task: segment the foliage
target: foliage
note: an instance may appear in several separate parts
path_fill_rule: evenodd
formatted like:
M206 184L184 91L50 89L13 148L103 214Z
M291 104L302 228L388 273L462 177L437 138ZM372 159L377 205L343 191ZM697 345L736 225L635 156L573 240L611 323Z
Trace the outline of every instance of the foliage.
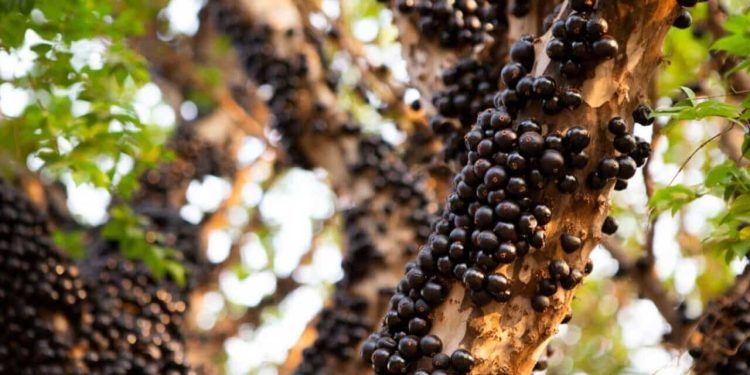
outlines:
M714 228L710 236L705 241L710 249L724 253L727 260L746 255L750 250L750 176L749 170L736 161L729 161L711 166L705 172L705 179L702 186L694 186L676 185L663 187L654 194L649 204L655 215L669 210L674 215L687 205L707 193L722 198L726 204L726 209L711 221ZM710 118L719 118L728 122L733 126L741 126L745 131L745 138L742 149L743 158L747 159L750 148L750 137L747 133L747 121L750 117L750 95L739 101L732 95L717 98L699 98L691 88L681 87L686 97L670 107L655 110L653 116L664 116L669 118L668 127L686 120L702 120ZM715 41L711 47L713 51L726 53L739 59L737 65L726 74L725 79L731 79L731 75L741 71L750 71L750 14L730 16L724 25L727 35Z
M118 241L122 255L129 259L138 259L144 262L152 271L157 278L162 278L167 272L180 286L185 284L185 270L176 258L174 249L162 247L156 245L161 239L159 234L151 231L145 234L143 228L148 227L148 222L137 215L126 205L117 205L110 210L111 218L102 230L102 234L105 238Z
M0 53L26 60L28 67L1 72L0 82L3 86L25 93L29 103L23 108L16 108L17 115L5 115L0 124L0 155L11 161L9 173L21 172L29 160L34 160L41 165L40 173L55 178L69 175L76 184L90 183L127 200L137 190L137 176L170 156L162 148L167 130L142 122L133 104L137 90L150 80L145 60L126 45L127 38L144 33L144 19L154 19L161 2L129 0L115 2L78 0L0 0ZM109 232L131 256L144 260L158 275L168 271L177 279L184 273L173 264L154 261L164 259L168 251L147 241L141 228L130 226L125 230L112 230L125 222L132 223L140 219L122 204L113 206ZM60 245L78 256L81 248L79 235L58 233L54 237ZM123 159L132 161L132 167L125 170L117 167Z

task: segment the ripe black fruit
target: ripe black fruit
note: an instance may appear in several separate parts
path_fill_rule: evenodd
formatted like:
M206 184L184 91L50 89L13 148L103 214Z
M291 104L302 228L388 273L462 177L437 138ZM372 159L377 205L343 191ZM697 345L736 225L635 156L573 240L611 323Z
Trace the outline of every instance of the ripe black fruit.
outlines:
M415 313L414 307L414 303L409 297L404 297L398 302L397 309L398 314L401 318L408 319L412 318Z
M545 311L550 305L550 300L547 296L539 295L535 295L532 299L531 304L535 311L540 312L540 313Z
M513 150L515 147L518 139L518 135L513 130L509 129L503 129L498 132L494 135L494 139L495 143L501 151L507 152Z
M595 17L588 20L586 26L587 37L592 40L597 40L603 37L607 33L608 29L608 25L607 21L602 18Z
M415 317L409 321L408 326L408 332L413 335L419 336L423 336L428 333L430 328L430 324L427 320L417 317Z
M617 191L621 191L626 190L628 185L628 181L623 179L618 178L616 181L614 188Z
M553 260L548 267L550 275L553 279L558 280L563 277L567 277L570 273L570 268L568 264L563 260L559 259L557 260Z
M606 179L601 177L598 172L593 172L588 175L587 180L587 185L592 189L596 190L604 188L606 185L607 181Z
M405 359L398 354L394 354L389 358L386 366L389 373L394 374L399 374L406 373L407 365Z
M483 231L478 234L477 241L479 246L482 250L490 252L496 250L499 245L499 241L494 233L487 231Z
M515 227L512 223L504 222L499 222L494 226L493 232L497 235L500 240L505 241L513 241L517 240L518 235L516 232Z
M619 135L614 138L613 144L616 150L622 153L627 154L633 151L636 147L636 140L632 135L628 134L622 134L624 135Z
M574 37L578 37L582 36L585 30L586 24L586 19L580 15L576 14L572 14L565 20L565 25L566 35Z
M563 234L561 237L561 245L563 250L567 253L572 253L578 250L582 247L582 242L580 238L569 234Z
M576 89L567 89L561 94L560 101L562 105L570 109L574 109L580 106L583 100L580 91Z
M518 143L521 154L529 157L538 156L544 149L545 144L544 139L538 132L534 131L527 131L522 134L519 139Z
M619 166L618 178L623 179L627 179L632 178L635 174L637 169L637 165L635 161L632 157L628 156L621 156L617 158Z
M516 152L513 152L508 155L506 162L506 165L509 171L517 173L523 171L526 167L527 162L525 157L520 154Z
M609 35L605 35L600 39L594 42L592 46L593 48L593 52L599 57L605 59L609 59L615 57L619 50L619 45L615 39Z
M469 372L474 365L475 360L471 354L467 351L462 349L457 349L451 356L451 363L454 369L461 373L465 373Z
M594 10L594 6L596 2L595 0L571 0L571 8L576 11L579 12L590 12Z
M584 266L584 272L586 275L590 274L593 270L593 261L590 259L589 258Z
M464 284L469 288L473 290L478 290L482 288L484 283L485 278L485 274L479 270L475 268L470 268L464 273L463 280Z
M547 206L543 205L538 205L533 208L533 213L537 220L538 225L543 226L550 222L552 217L552 212Z
M652 110L647 106L642 104L637 106L633 112L633 117L634 121L642 125L647 126L653 124L654 120L651 116Z
M533 88L534 78L528 75L522 78L517 82L516 87L516 91L518 95L524 98L530 98L533 94Z
M566 33L565 22L564 20L558 20L553 23L551 28L552 34L555 38L561 38L561 39L566 37Z
M451 357L444 353L437 353L433 358L432 363L435 368L440 369L447 369L450 367L451 363Z
M515 88L517 82L522 78L525 73L524 67L519 63L511 63L502 68L501 74L502 80L506 84L508 88Z
M531 69L533 66L535 58L535 52L533 43L527 40L520 40L514 44L511 48L510 55L513 61L520 63L527 69Z
M482 228L487 228L491 226L493 222L493 213L492 209L486 206L481 206L476 212L474 216L474 221L477 227ZM447 253L447 246L446 251Z
M538 224L536 218L532 214L528 213L523 213L518 222L518 228L519 232L523 235L528 235L533 233L536 228Z
M443 297L443 289L441 285L431 281L427 283L422 289L420 293L421 295L427 302L435 304L440 302Z
M527 191L527 187L526 183L524 179L519 177L513 177L509 179L507 187L507 191L513 196L520 196L525 195Z
M390 352L386 349L381 348L374 351L370 359L376 369L385 369L387 364L390 357Z
M537 286L538 294L545 296L551 296L555 294L557 290L557 285L555 281L548 279L542 279Z
M508 242L505 242L500 245L497 251L494 255L494 257L499 263L504 264L509 264L513 262L516 258L516 249L514 245Z
M516 131L518 134L522 134L528 132L535 132L539 133L541 132L541 128L540 126L535 120L531 119L527 119L518 123Z
M619 172L619 164L616 159L612 158L606 158L599 162L598 168L598 172L601 177L606 179L613 178L617 176Z
M555 38L549 41L545 49L546 53L551 60L556 61L561 61L565 59L567 54L567 48L565 42L561 39Z
M574 192L578 187L578 182L577 178L573 175L566 174L558 181L557 186L558 190L562 193L570 194Z
M515 202L506 200L498 204L495 208L495 213L500 220L510 222L516 221L521 212L520 208Z
M623 118L619 117L614 117L609 121L608 126L608 130L613 134L617 136L624 135L627 133L627 124Z
M494 273L487 276L486 287L487 291L494 295L498 295L503 292L508 290L510 287L510 283L508 279L504 276L500 274Z
M579 127L574 127L569 129L568 129L563 140L564 143L568 151L576 153L581 151L589 145L590 141L590 137L588 132L585 128Z
M692 22L692 17L690 13L687 9L681 9L681 10L678 16L675 20L673 24L673 26L679 29L685 29L691 26Z
M538 229L534 234L527 239L529 244L533 247L538 249L544 247L546 240L546 233L542 230Z
M615 218L611 216L607 216L604 221L603 225L602 226L602 232L607 235L611 235L615 233L618 229L619 226L616 219Z
M406 359L413 359L418 357L420 353L419 342L418 338L414 336L406 336L399 341L398 348L399 353Z
M419 342L419 346L423 355L428 356L432 356L439 353L442 349L442 341L437 336L433 335L427 335L422 337Z
M504 168L496 166L489 169L486 173L484 177L484 183L487 188L493 190L498 189L504 187L507 182L507 174Z
M573 153L568 155L568 164L571 168L576 169L583 169L588 164L589 158L588 154L584 151L577 153Z
M534 82L533 89L534 93L542 97L547 97L552 96L555 92L556 86L555 82L552 78L543 76L537 78Z

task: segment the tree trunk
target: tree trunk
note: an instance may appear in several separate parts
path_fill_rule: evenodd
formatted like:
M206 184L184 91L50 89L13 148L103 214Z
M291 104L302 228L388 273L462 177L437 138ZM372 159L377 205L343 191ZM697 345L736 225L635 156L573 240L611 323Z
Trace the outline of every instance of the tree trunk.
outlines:
M350 116L337 108L335 94L327 83L322 57L306 37L301 16L291 0L265 1L224 1L217 13L218 22L233 39L249 77L258 85L268 84L275 89L268 102L287 152L294 155L295 162L307 167L319 167L327 171L341 206L348 209L344 216L346 233L345 276L337 285L333 301L316 322L318 332L313 333L311 324L293 349L281 372L290 372L299 365L298 373L329 371L336 373L357 373L365 370L363 362L355 360L359 343L375 325L407 261L412 258L417 244L422 243L429 232L429 213L437 210L432 197L424 189L422 181L414 177L400 159L398 152L376 136L367 135L352 126ZM298 67L302 59L304 67L294 79L293 87L286 92L284 87L290 80L288 76L274 78L268 72L277 66ZM308 355L303 356L302 352L309 344Z
M544 347L568 312L574 294L572 290L558 291L551 299L550 307L542 313L535 312L530 302L536 293L537 281L546 274L550 260L565 259L572 269L584 270L590 252L602 237L601 227L609 208L609 197L613 184L609 182L603 190L592 190L581 186L573 195L563 195L552 187L545 190L542 201L553 210L552 221L545 227L547 244L542 250L532 252L517 263L496 269L512 281L511 300L505 303L491 302L483 307L475 306L462 283L451 281L446 301L430 313L432 321L431 333L443 340L443 352L449 354L460 348L467 349L476 360L471 374L526 374L531 372ZM672 1L631 1L601 2L596 14L609 21L609 33L619 44L620 48L616 58L599 64L580 85L584 104L575 111L565 111L555 117L543 116L539 107L533 106L521 111L517 118L544 118L549 131L563 131L574 126L584 126L591 136L591 144L587 150L591 161L582 172L576 174L578 181L585 181L587 176L605 156L614 156L615 152L607 132L607 123L614 116L629 119L634 108L644 98L649 85L643 77L651 77L661 59L660 52L661 44L676 14L677 4ZM552 37L548 32L536 42L536 63L532 74L536 76L548 75L556 78L559 87L565 86L544 51L544 47ZM581 250L567 255L561 248L560 239L562 234L573 234L583 241ZM571 9L566 1L558 19L567 15Z

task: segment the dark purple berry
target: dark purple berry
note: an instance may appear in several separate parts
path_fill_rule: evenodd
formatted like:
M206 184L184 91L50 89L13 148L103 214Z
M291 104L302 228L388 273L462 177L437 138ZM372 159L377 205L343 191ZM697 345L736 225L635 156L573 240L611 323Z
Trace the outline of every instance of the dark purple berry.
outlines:
M580 238L566 233L561 236L561 245L564 252L568 253L572 253L578 250L582 247L582 242Z
M451 361L452 367L460 373L468 373L474 365L475 360L473 356L467 351L462 349L457 349L451 356Z
M652 110L647 106L642 104L637 106L632 115L635 122L645 126L653 125L654 120L651 116Z
M675 20L673 24L673 26L679 29L686 29L690 27L692 23L692 17L689 11L688 10L683 8L680 12L678 16Z
M531 304L535 311L540 312L540 313L545 311L550 305L550 301L549 297L541 295L535 295L532 299Z
M606 234L607 235L611 235L615 233L618 229L619 226L616 219L615 218L611 216L607 216L604 221L602 227L602 233Z
M627 124L623 118L619 117L614 117L609 121L608 126L608 130L613 134L617 136L625 135L627 132Z

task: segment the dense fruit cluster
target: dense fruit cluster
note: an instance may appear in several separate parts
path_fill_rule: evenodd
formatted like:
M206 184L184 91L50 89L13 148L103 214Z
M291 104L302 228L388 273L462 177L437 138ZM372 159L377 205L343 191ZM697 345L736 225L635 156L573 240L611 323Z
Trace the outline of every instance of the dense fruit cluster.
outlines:
M485 63L473 58L463 58L457 64L444 70L441 79L446 89L437 92L433 95L432 102L439 113L430 119L430 126L433 132L442 138L444 146L444 156L446 160L459 160L463 165L466 150L464 146L463 137L475 122L477 114L482 110L492 107L494 94L499 89L500 81L500 69L499 64ZM456 123L449 119L457 119Z
M316 325L317 336L313 344L303 351L303 360L294 373L298 375L312 375L332 373L336 373L330 369L335 367L335 362L348 360L356 356L356 348L372 329L374 324L365 317L368 304L364 298L355 296L341 289L337 289L334 296L334 308L327 308L323 310Z
M571 4L574 11L566 17L553 23L551 27L552 38L546 47L546 54L550 59L559 63L559 71L561 75L569 80L583 78L583 73L590 70L591 66L598 64L602 60L614 58L619 50L619 44L613 37L607 34L609 26L606 20L591 13L594 8L594 1L582 1L578 4Z
M559 132L554 124L530 116L524 111L539 108L545 115L552 116L566 109L575 111L583 102L578 89L563 86L550 76L535 77L530 75L535 59L533 37L523 37L511 49L511 62L502 69L500 76L507 88L494 97L494 107L480 113L473 128L465 135L466 163L455 179L441 218L433 226L433 232L418 254L416 261L407 265L405 276L398 285L380 330L368 338L362 349L362 356L379 374L426 373L439 374L468 373L476 362L472 354L461 348L445 354L441 339L431 334L432 312L445 301L452 285L461 283L474 303L480 307L492 302L505 303L513 298L515 291L524 289L523 281L509 278L513 266L531 252L540 251L548 242L545 226L553 220L553 214L544 192L551 188L563 194L574 194L582 187L578 177L590 161L586 150L592 140L586 128L574 124ZM551 256L547 268L533 278L536 290L530 301L532 307L540 313L555 304L553 297L558 291L574 289L593 268L591 261L578 270L566 261ZM583 240L575 233L563 233L555 242L565 255L575 253L583 249ZM647 147L634 140L635 147L622 152L623 165L635 168L636 160L647 157ZM630 174L613 167L609 161L600 161L596 172L604 182L611 178L627 178ZM615 48L581 66L578 72L616 54L616 43L603 34L587 44L600 41ZM616 230L617 222L610 218L605 221L601 231L611 234ZM581 2L572 2L579 9L566 19L584 18ZM614 132L616 136L627 136L627 123L625 130ZM569 43L580 40L571 35ZM633 158L632 163L624 158Z
M302 113L299 109L299 94L305 86L308 72L308 62L306 56L301 53L287 58L279 57L272 42L273 30L267 26L253 26L242 18L242 13L223 3L211 8L216 10L215 17L219 26L231 39L240 56L246 74L260 86L267 85L273 90L267 101L273 115L273 126L282 134L281 142L292 162L303 167L311 166L301 151L300 141L307 128L305 125L312 123L315 119L302 118ZM313 115L321 115L326 107L317 103ZM295 33L289 32L286 37L292 38ZM320 125L325 126L324 120Z
M88 351L85 360L88 368L105 373L184 374L190 371L185 356L184 338L182 334L187 306L186 296L178 286L168 280L156 281L144 264L125 260L113 246L103 242L100 249L90 255L80 269L87 271L82 275L87 284L92 286L89 292L91 308L84 313L80 330Z
M644 165L651 152L650 143L630 133L626 121L620 117L614 117L608 122L607 127L609 131L613 136L613 147L620 155L605 158L600 161L596 169L587 176L587 185L592 189L600 189L605 187L609 180L615 180L615 190L625 190L628 185L628 180L634 176L638 168ZM650 125L654 122L650 117L650 109L643 105L639 105L634 112L634 121L643 125ZM605 226L611 226L611 222L605 222Z
M178 126L170 142L171 147L179 158L185 161L192 167L193 171L190 177L194 179L200 179L208 175L219 176L230 176L235 173L236 165L231 154L227 152L227 148L223 148L213 144L203 139L197 134L196 123L186 123Z
M504 66L501 72L501 78L507 88L494 97L496 107L504 106L508 114L514 116L530 102L538 102L544 114L552 116L558 114L566 109L573 110L579 107L583 101L579 90L571 87L560 87L554 79L548 76L534 77L530 73L535 61L534 49L533 45L534 39L529 36L524 36L511 49L512 62Z
M156 235L154 242L160 246L175 250L172 253L173 259L184 266L187 276L187 283L183 289L190 290L211 273L211 267L206 259L200 245L200 227L187 222L180 216L179 210L167 205L154 205L149 202L138 202L133 204L136 213L148 219L148 226L144 228L147 235Z
M427 197L420 186L420 181L411 177L406 168L396 157L393 148L378 138L367 137L360 139L358 160L349 167L354 175L370 174L375 194L372 199L366 200L344 213L346 241L346 254L343 261L344 278L336 285L333 306L325 309L316 325L318 336L315 342L303 352L303 361L296 370L296 374L311 374L332 373L336 361L345 361L353 356L359 344L375 326L374 322L367 317L368 301L350 291L351 286L367 277L371 271L381 266L386 267L384 254L377 246L373 236L389 236L388 231L393 220L400 220L414 229L414 243L424 243L430 231ZM414 252L407 248L404 257L411 257Z
M180 328L186 305L180 294L151 278L145 268L123 260L117 255L93 255L79 270L52 243L45 219L31 202L0 180L0 305L0 324L5 328L0 335L0 373L25 374L184 374L190 372L185 360ZM101 262L102 267L94 267L95 262Z
M78 270L52 243L45 218L34 208L33 204L0 179L0 260L0 324L3 328L0 334L0 374L60 374L80 372L84 365L69 356L76 343L74 338L60 333L60 326L81 321L80 303L88 298L88 293L82 284Z
M434 38L445 48L462 48L482 43L490 38L504 33L508 27L508 20L506 14L506 0L457 0L453 1L441 0L396 0L395 4L398 11L404 14L413 16L417 27L423 36ZM512 11L518 16L525 15L530 8L530 0L515 0ZM390 0L380 0L385 3Z
M699 345L693 346L689 351L690 355L696 359L695 369L696 373L711 375L737 375L750 373L750 293L747 290L735 297L724 296L707 307L708 312L698 326L698 330L703 337Z

